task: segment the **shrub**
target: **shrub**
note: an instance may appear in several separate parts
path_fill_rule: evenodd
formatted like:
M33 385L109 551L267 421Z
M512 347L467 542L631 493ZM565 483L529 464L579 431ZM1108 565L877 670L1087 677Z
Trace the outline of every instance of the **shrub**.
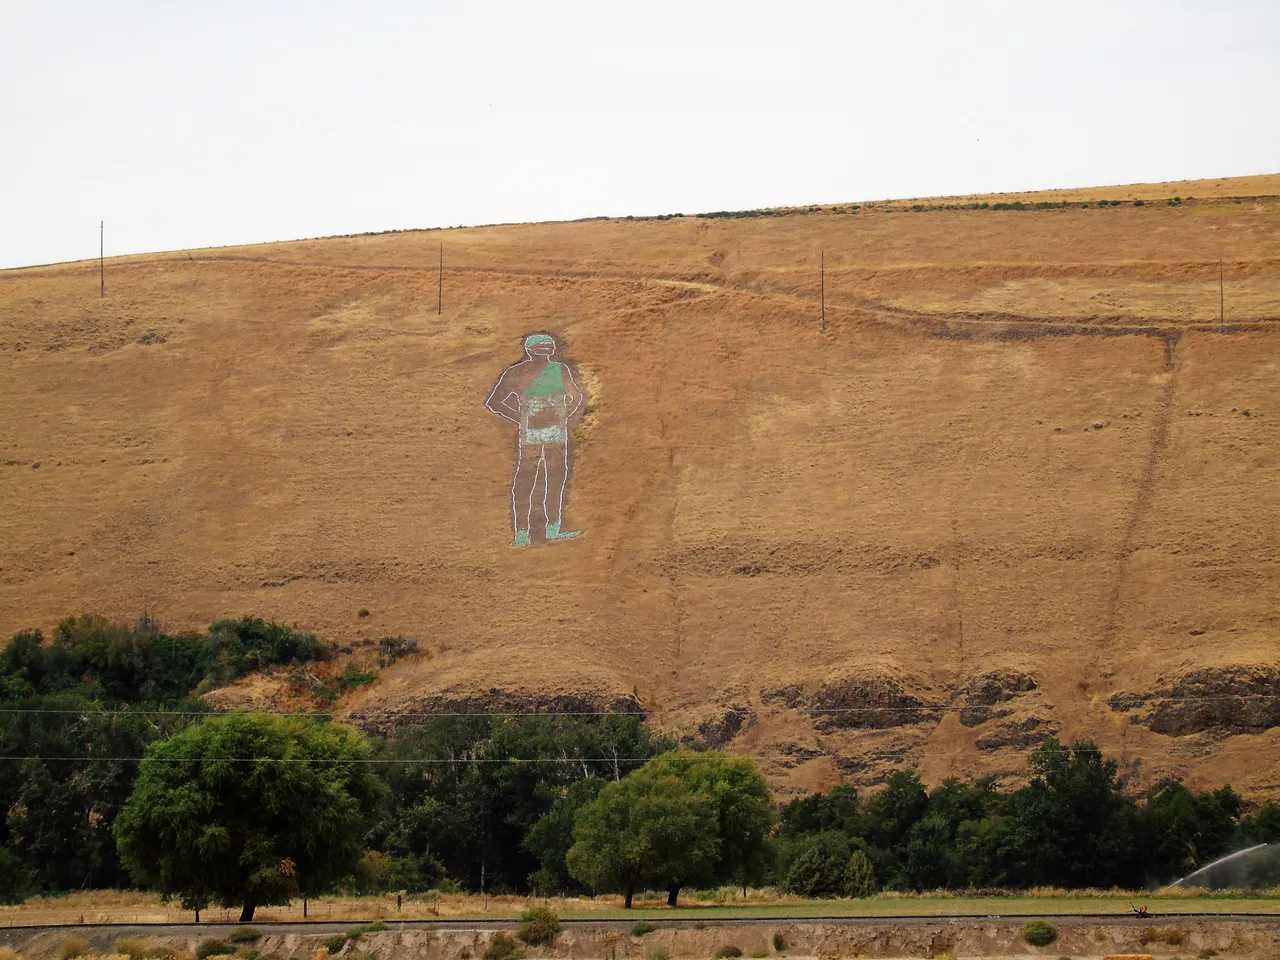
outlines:
M516 929L516 937L528 945L537 946L553 943L561 928L557 914L546 906L528 909L522 913Z
M776 952L781 952L785 951L787 947L787 943L785 938L781 932L775 932L772 937L772 941L773 947Z
M322 941L322 945L330 955L340 952L346 945L348 938L346 934L340 933L329 936Z
M235 955L235 947L226 941L215 939L207 939L200 942L196 949L196 957L200 960L205 960L212 956Z
M483 956L485 960L520 960L523 956L523 952L512 937L502 932L498 932L492 939Z
M857 898L871 897L876 891L877 887L873 865L865 852L861 850L855 850L852 854L846 871L845 886L845 894L850 897Z
M635 937L642 937L656 930L657 926L653 923L646 920L639 920L631 927L631 935Z
M25 900L28 890L28 869L25 863L14 853L7 848L0 846L0 904L18 904ZM4 681L0 679L0 689Z
M1143 206L1145 205L1145 201L1144 201L1140 199L1134 201L1134 206Z
M417 653L418 648L417 641L403 636L387 636L378 641L379 653L379 664L384 667L403 657Z
M228 942L235 944L255 943L263 935L260 931L253 928L245 927L234 929L227 937Z
M91 949L87 941L79 937L72 937L64 940L59 951L59 956L64 960L71 960L73 958L89 954Z
M113 948L115 954L129 957L133 960L154 960L174 956L176 950L143 938L132 937L116 939Z
M1030 920L1022 926L1022 937L1029 944L1035 946L1046 946L1054 942L1057 938L1057 929L1051 924L1042 920Z
M783 878L782 887L786 892L807 898L849 896L851 878L850 871L855 862L847 837L835 830L807 835L797 843L795 854ZM874 892L874 872L871 870L869 881L864 868L871 866L864 855L859 863L858 890L865 890L868 884Z
M720 948L715 955L716 960L728 960L728 958L741 958L743 955L742 950L736 946L731 945L727 945Z
M370 612L368 608L363 608L363 607L359 609L358 614L357 614L359 618L366 618L370 616Z
M327 677L315 691L316 697L333 701L343 694L364 685L372 683L376 678L376 673L369 671L363 671L349 665L341 675Z

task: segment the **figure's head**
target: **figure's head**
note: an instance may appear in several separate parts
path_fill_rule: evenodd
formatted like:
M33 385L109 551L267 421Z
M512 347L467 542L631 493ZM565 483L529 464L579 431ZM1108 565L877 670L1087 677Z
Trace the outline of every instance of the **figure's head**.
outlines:
M546 334L537 333L527 336L524 341L525 352L531 359L535 357L542 358L550 358L556 352L557 346L554 338Z

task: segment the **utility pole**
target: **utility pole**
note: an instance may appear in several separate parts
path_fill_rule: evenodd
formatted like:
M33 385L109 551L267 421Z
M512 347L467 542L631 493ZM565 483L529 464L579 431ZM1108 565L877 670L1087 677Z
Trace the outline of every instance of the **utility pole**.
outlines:
M821 331L825 331L826 327L825 316L825 248L820 253L820 288L821 320L820 327Z
M1223 262L1220 258L1220 328L1219 330L1220 334L1224 332L1224 320L1225 316L1224 307L1224 291L1223 268Z
M104 221L100 221L100 298L105 298L105 283L104 260Z
M439 251L438 295L438 315L442 315L442 301L443 279L443 246L441 241Z

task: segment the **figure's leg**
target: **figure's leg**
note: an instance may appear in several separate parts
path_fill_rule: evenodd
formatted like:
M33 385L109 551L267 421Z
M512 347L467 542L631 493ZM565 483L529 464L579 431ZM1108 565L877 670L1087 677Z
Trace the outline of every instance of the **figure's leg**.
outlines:
M566 539L580 535L581 531L561 531L561 526L568 473L568 444L544 446L544 457L547 480L545 495L547 526L547 540Z
M517 461L512 484L512 504L515 538L513 546L527 546L530 541L529 532L534 491L540 464L540 448L521 444L518 447Z

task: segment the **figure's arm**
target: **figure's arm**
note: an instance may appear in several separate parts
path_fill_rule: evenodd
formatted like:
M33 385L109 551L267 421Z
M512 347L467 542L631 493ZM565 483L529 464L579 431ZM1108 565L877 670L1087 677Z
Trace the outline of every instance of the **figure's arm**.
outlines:
M566 420L575 414L584 401L584 395L574 380L570 368L564 364L564 372L566 380L566 388L565 392L567 413Z
M518 394L505 387L506 370L504 371L485 402L485 406L492 412L513 422L519 424L520 407ZM512 398L516 399L514 404Z

